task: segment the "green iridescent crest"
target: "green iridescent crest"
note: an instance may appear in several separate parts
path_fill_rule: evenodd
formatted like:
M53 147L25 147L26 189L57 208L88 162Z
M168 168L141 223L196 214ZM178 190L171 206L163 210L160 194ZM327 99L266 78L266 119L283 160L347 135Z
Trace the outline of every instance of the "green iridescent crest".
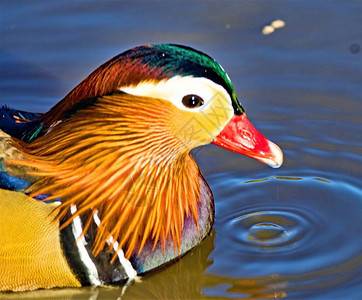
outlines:
M189 47L171 44L161 44L152 46L147 50L151 50L150 55L145 55L142 62L154 68L161 68L164 76L169 77L180 75L184 76L205 77L224 87L231 97L233 106L236 114L242 114L244 111L236 97L234 89L229 77L219 63L206 54Z

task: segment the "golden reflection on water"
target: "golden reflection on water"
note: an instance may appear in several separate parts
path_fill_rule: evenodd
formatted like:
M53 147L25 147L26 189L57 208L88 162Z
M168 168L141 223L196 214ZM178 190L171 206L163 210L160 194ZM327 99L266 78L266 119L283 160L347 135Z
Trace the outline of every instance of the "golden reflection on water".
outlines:
M131 286L127 289L122 299L136 299L141 298L164 299L194 299L207 298L208 290L212 290L212 298L222 299L224 297L215 297L215 289L219 288L233 297L248 299L273 298L281 298L286 296L282 289L282 285L286 285L278 280L278 285L274 284L279 277L278 275L273 275L256 278L233 278L204 273L213 262L208 258L214 247L214 230L197 248L187 255L178 263L172 265L161 272L157 272L146 276L142 281Z
M306 273L299 274L293 275L282 275L275 279L276 283L283 283L288 282L288 287L284 288L286 292L297 291L309 290L316 289L323 290L327 290L332 287L343 283L354 278L356 274L358 267L362 265L362 254L360 254L343 263L326 268Z
M282 180L287 180L294 181L307 179L302 177L288 176L269 176L269 177L258 179L249 180L242 182L245 183L254 183L266 181L273 179ZM312 179L318 181L320 181L326 183L330 183L332 182L326 179L317 177L314 177L310 179Z
M331 183L329 180L321 178L315 178L317 177L313 178L314 180L321 181L327 183Z
M179 263L175 264L161 272L146 276L141 283L137 283L129 287L122 299L138 299L142 298L161 299L203 299L208 298L208 290L210 290L210 298L215 299L227 299L231 298L244 299L262 299L271 298L278 299L286 297L288 293L301 292L311 290L322 290L347 281L353 277L357 266L362 264L362 254L346 262L330 267L306 273L293 275L281 275L277 274L260 277L252 277L234 278L204 273L213 262L208 258L214 247L214 236L209 236L203 241L199 247L184 257ZM217 290L221 291L218 296Z

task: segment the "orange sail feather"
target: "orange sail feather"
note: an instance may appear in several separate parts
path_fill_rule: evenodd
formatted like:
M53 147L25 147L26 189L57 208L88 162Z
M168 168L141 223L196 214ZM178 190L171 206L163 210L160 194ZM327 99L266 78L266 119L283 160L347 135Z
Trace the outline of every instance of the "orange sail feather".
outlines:
M98 212L101 222L97 230L93 251L96 256L104 247L108 239L112 236L114 241L118 241L120 248L126 249L126 258L135 253L140 253L146 241L151 238L155 246L159 241L164 249L167 239L173 240L175 250L180 248L182 231L185 218L191 215L198 224L197 204L200 200L200 189L198 177L198 167L189 153L193 145L188 145L176 138L174 130L178 127L174 123L178 118L179 111L171 104L163 100L118 94L98 98L93 105L78 111L71 117L54 126L43 136L30 143L14 140L15 147L21 150L24 160L6 160L8 165L16 164L31 167L29 174L39 179L28 188L32 196L43 194L51 195L46 200L62 199L62 204L53 211L59 219L64 219L63 227L69 225L76 216L86 216L85 231L90 224L94 211ZM70 216L69 211L72 205L77 206L77 212Z

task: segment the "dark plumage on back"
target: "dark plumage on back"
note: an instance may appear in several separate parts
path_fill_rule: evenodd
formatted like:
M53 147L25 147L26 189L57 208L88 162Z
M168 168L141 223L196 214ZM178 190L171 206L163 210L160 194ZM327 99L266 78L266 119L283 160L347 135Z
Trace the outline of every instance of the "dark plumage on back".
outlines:
M2 106L0 109L0 129L11 136L23 140L27 140L26 135L36 129L37 125L35 122L30 121L35 120L44 115L40 113L35 113L12 109L6 106Z

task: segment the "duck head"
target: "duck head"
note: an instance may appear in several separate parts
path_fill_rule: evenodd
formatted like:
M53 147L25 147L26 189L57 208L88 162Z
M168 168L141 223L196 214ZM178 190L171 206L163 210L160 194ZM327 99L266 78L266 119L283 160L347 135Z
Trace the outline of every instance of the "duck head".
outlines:
M195 147L211 143L256 159L273 167L278 167L282 164L283 156L280 148L260 134L248 120L244 110L236 97L230 78L218 63L206 54L185 46L166 44L135 47L115 57L97 69L48 112L33 122L23 141L13 140L16 147L21 150L24 160L8 161L30 167L29 175L35 179L29 190L33 196L41 194L51 195L46 200L62 199L62 203L55 211L57 218L62 220L65 227L78 215L85 218L84 232L90 226L95 211L101 220L97 232L94 246L96 255L101 251L110 237L118 242L119 247L127 249L126 256L141 252L147 241L152 240L154 247L158 244L165 246L168 240L172 240L175 249L180 248L186 218L192 218L197 232L199 219L199 204L203 201L200 184L202 177L195 162L189 153ZM77 206L77 213L69 214L71 206Z

